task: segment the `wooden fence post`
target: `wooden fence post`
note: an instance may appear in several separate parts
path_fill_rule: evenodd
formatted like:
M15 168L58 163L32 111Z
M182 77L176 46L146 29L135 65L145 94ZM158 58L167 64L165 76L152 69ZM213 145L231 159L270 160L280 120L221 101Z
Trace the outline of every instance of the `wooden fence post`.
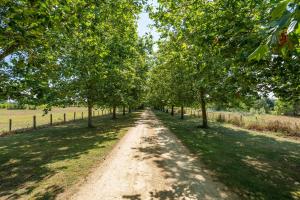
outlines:
M33 128L36 129L36 116L33 116Z
M64 124L66 121L66 114L64 112Z
M51 127L53 123L53 118L51 113L50 115L50 123Z
M9 132L13 131L12 130L12 119L9 119Z

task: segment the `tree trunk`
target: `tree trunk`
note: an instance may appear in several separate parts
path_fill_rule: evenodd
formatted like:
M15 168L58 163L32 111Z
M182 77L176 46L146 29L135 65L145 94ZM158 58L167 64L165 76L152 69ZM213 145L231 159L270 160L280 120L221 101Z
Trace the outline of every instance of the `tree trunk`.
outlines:
M126 113L125 106L123 106L123 115L124 117Z
M171 115L174 116L174 105L172 105L171 111Z
M113 113L112 111L113 114L112 119L116 119L116 106L113 106Z
M181 106L181 119L184 119L184 108L185 107Z
M89 101L88 103L88 128L93 128L92 119L92 109L93 107L91 103Z
M128 108L128 112L131 113L132 111L130 105Z
M203 122L202 124L202 128L208 128L208 123L206 109L205 95L203 91L202 90L200 94L201 102L202 118Z

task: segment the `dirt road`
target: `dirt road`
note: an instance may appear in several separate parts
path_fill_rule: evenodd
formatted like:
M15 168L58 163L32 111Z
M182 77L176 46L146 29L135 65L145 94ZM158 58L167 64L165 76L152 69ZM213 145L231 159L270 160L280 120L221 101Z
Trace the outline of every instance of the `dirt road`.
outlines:
M180 143L176 137L165 128L162 125L151 111L145 111L142 115L142 117L137 123L120 142L105 161L104 164L94 171L87 180L71 198L81 200L85 199L92 200L129 199L133 200L144 199L237 199L234 195L227 191L223 185L213 180L207 171L203 170L201 163Z

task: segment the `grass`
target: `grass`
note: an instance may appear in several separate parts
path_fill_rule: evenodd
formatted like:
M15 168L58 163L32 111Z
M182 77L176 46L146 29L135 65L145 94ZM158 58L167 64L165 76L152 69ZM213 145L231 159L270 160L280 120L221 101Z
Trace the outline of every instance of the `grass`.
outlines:
M53 116L53 123L62 122L64 119L64 113L66 113L66 120L69 121L74 119L74 112L76 112L76 117L77 119L81 119L81 114L83 111L84 117L87 117L87 108L81 107L69 107L65 108L53 108L52 111L45 115L43 111L44 110L39 109L35 110L14 110L0 109L0 133L8 131L9 123L9 119L12 119L12 130L16 130L20 129L29 128L33 126L33 117L35 114L37 122L37 126L49 124L50 122L50 114L54 115ZM102 112L100 110L95 110L95 115L98 115L98 111L101 116Z
M94 117L94 124L98 127L94 129L87 129L85 120L38 130L21 134L17 134L0 138L0 199L53 199L58 195L88 175L92 168L103 161L104 156L107 155L119 139L125 134L129 127L133 125L139 114L134 112L130 115L120 116L118 120L111 120L111 116Z
M213 121L223 122L224 123L228 123L244 128L251 130L263 131L267 131L275 133L278 135L287 136L300 137L300 117L282 116L266 114L246 114L231 112L208 112L208 118ZM186 112L191 115L191 109L189 107ZM198 116L198 112L194 110L192 112ZM199 113L201 116L201 111Z
M210 123L211 129L199 129L195 127L201 122L199 118L188 117L184 120L180 120L179 117L173 117L165 113L157 112L155 113L162 121L191 151L197 155L209 170L213 171L218 180L240 196L241 199L271 199L269 200L279 199L283 200L288 199L300 199L300 143L296 141L291 140L274 136L270 137L261 133L245 130L231 126L226 127L221 124L215 123Z

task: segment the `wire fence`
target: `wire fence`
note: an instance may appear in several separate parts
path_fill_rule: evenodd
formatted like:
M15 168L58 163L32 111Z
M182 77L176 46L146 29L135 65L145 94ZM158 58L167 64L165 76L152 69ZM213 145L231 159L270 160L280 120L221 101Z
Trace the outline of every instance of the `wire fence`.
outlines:
M285 135L297 136L298 138L300 135L300 117L281 116L265 114L256 114L244 113L232 112L212 111L208 111L207 116L208 120L212 121L216 121L222 123L227 123L232 124L236 126L252 130L263 131L268 131L281 133ZM184 108L184 114L189 116L202 118L202 112L200 109L188 108ZM181 108L175 107L173 111L177 114L181 114ZM170 112L170 109L167 110Z
M65 123L80 120L86 119L88 116L87 108L78 108L74 110L76 111L72 111L72 109L57 109L53 112L45 114L41 111L16 110L12 111L1 110L0 115L0 135L10 134L15 132L33 129ZM95 117L105 115L111 112L109 109L98 109L92 111L92 116Z

